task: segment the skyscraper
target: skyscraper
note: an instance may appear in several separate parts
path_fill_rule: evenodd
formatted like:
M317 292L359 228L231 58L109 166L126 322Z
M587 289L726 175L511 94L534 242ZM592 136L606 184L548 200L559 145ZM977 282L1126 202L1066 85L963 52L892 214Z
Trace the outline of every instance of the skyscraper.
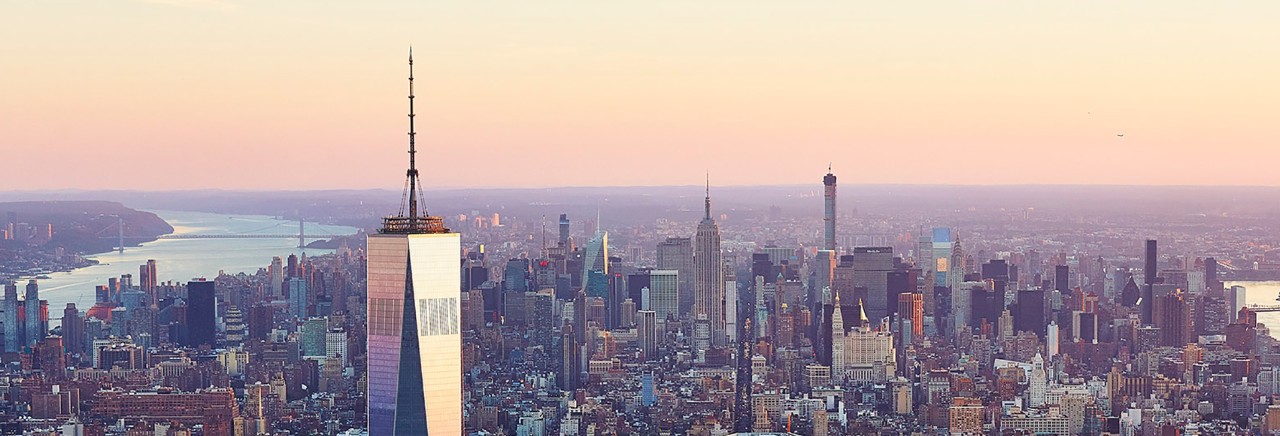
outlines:
M292 277L287 280L288 298L290 314L294 317L300 319L306 319L308 316L308 298L309 290L307 282L300 278Z
M598 272L604 275L608 275L608 233L598 230L585 247L584 256L584 268L582 272L582 282L584 286L587 284L592 272Z
M814 300L822 304L830 304L832 290L834 289L833 284L836 264L837 264L835 252L831 250L818 250L814 264L815 275Z
M679 283L678 296L678 314L682 316L690 312L694 304L694 253L692 239L685 237L670 237L657 245L657 269L664 270L673 270L678 272ZM660 311L659 318L663 317Z
M157 276L156 259L148 259L146 263L139 266L139 284L140 290L148 296L150 304L155 304L159 302L160 298L155 294L157 287L158 280Z
M187 334L187 346L197 347L207 344L211 348L215 348L215 320L216 314L215 291L215 282L201 280L189 282L187 287L188 297L188 302L186 318Z
M1144 325L1149 325L1153 323L1153 307L1154 301L1153 288L1157 281L1157 240L1146 240L1145 245L1144 281L1141 298L1139 305L1141 309L1141 319Z
M62 321L61 321L64 351L68 354L80 353L84 346L85 333L84 330L84 322L74 303L68 302L64 310Z
M26 291L24 304L26 317L25 334L26 339L25 344L28 346L33 346L42 339L44 338L47 332L42 326L37 282L34 279L29 281L26 287Z
M704 204L705 212L703 220L698 224L696 233L695 268L696 279L695 286L694 318L697 319L704 314L710 325L709 336L711 346L725 346L724 317L723 306L724 294L723 259L721 249L721 237L718 225L710 215L709 180Z
M650 283L648 293L648 310L654 311L659 323L664 322L669 318L679 319L678 300L680 276L677 270L651 270L649 276Z
M870 319L877 322L888 314L890 304L896 304L896 300L890 303L888 293L888 275L893 269L893 252L892 247L855 247L852 254L853 282L855 290L859 289L863 291L854 293L864 302L863 307Z
M824 246L825 250L836 251L836 184L837 178L831 172L830 166L829 171L823 178L824 188Z
M461 329L459 292L461 280L457 270L461 248L459 235L445 228L442 217L418 214L420 189L415 161L412 58L410 53L409 168L406 175L407 192L399 214L385 218L379 233L368 235L368 419L371 435L462 434Z
M285 274L284 273L284 266L283 259L277 256L272 259L269 269L269 290L270 294L268 300L277 300L283 296Z
M18 352L22 347L21 333L23 329L19 324L18 311L19 313L19 301L17 291L17 285L11 282L4 285L3 315L5 342L5 352Z
M559 229L558 242L560 247L569 247L570 229L570 222L566 214L560 214L559 219Z

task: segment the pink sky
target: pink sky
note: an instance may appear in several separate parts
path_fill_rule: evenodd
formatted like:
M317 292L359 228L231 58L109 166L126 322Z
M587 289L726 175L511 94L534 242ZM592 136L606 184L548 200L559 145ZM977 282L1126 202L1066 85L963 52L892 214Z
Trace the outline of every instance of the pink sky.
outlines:
M1280 140L1280 3L1264 1L1217 4L1189 0L1152 4L1078 1L940 2L381 2L371 5L343 2L195 0L87 0L7 3L0 17L0 137L0 189L259 189L400 188L406 162L406 50L414 45L418 80L418 134L424 185L446 187L698 184L707 170L720 185L818 183L829 161L845 183L1021 184L1026 183L1202 184L1277 185Z

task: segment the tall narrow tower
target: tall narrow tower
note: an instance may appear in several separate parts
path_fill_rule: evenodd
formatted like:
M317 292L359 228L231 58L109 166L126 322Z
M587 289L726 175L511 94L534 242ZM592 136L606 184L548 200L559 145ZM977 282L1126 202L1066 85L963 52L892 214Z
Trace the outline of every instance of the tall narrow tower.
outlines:
M368 235L368 414L370 435L462 434L462 385L459 287L461 280L459 274L460 236L446 228L441 217L419 212L421 189L415 162L412 56L409 52L409 164L400 211L396 216L386 217L379 233Z
M833 175L829 165L829 171L823 178L823 183L825 188L824 195L824 202L825 206L824 215L825 237L824 250L836 251L836 198L837 188L836 183L837 177Z
M705 214L703 220L697 225L694 257L695 267L694 300L693 319L699 319L700 315L705 315L710 324L710 344L717 347L726 345L725 321L723 304L724 294L723 256L721 250L721 235L717 224L711 216L711 204L709 194L709 178L708 178L705 202Z

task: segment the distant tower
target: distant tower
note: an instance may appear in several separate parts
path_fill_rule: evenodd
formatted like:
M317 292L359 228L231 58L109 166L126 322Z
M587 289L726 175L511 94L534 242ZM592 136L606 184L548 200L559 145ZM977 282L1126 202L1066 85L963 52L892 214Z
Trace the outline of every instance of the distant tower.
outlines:
M841 303L838 292L835 297L834 309L832 317L831 332L832 343L831 375L833 382L838 385L842 385L844 381L845 369L845 349L846 339Z
M26 318L26 345L30 347L34 345L45 337L47 332L42 327L40 312L40 302L38 294L38 285L36 280L32 279L27 283L24 303Z
M558 242L560 247L569 247L570 229L570 222L566 214L560 214L559 219L559 229Z
M15 353L20 352L23 344L21 340L21 333L24 329L19 323L18 313L20 304L18 297L17 286L14 282L4 283L3 317L4 339L4 351L7 353Z
M1153 322L1153 287L1157 280L1158 259L1157 240L1146 240L1145 245L1144 280L1140 305L1141 311L1141 320L1144 325L1151 325Z
M368 418L370 435L442 434L461 434L463 430L460 298L461 277L458 273L461 249L459 234L448 231L441 217L419 212L420 186L415 162L412 57L409 53L409 168L406 174L406 186L399 214L384 218L383 228L368 237L368 341Z
M823 178L823 183L825 187L824 198L825 209L824 214L825 238L824 250L836 251L836 207L837 179L835 175L831 173L831 169L829 165L829 171Z
M708 181L705 202L705 214L703 220L698 224L695 237L695 251L694 255L695 271L693 319L697 320L704 314L710 325L710 344L717 347L726 345L724 309L724 266L721 248L721 235L717 224L711 216L711 207Z

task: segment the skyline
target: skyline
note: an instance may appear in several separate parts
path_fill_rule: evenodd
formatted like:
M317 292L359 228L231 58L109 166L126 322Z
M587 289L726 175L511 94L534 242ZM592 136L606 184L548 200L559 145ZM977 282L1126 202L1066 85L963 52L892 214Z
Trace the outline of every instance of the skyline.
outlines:
M48 177L47 165L9 165L0 178L7 190L118 189L166 190L209 189L242 190L397 189L405 140L404 59L411 44L418 56L418 115L424 188L695 185L707 170L724 186L815 184L829 161L846 186L870 184L1049 185L1069 184L1277 186L1268 171L1280 134L1267 123L1280 91L1266 80L1280 71L1275 23L1280 6L1259 2L1231 10L1189 2L1170 3L1156 14L1139 5L1046 4L934 5L928 12L901 5L755 5L699 4L599 5L567 1L549 5L419 5L396 2L367 6L176 1L17 3L2 22L15 36L0 44L12 56L10 104L0 105L0 123L10 162L56 163L76 170Z

